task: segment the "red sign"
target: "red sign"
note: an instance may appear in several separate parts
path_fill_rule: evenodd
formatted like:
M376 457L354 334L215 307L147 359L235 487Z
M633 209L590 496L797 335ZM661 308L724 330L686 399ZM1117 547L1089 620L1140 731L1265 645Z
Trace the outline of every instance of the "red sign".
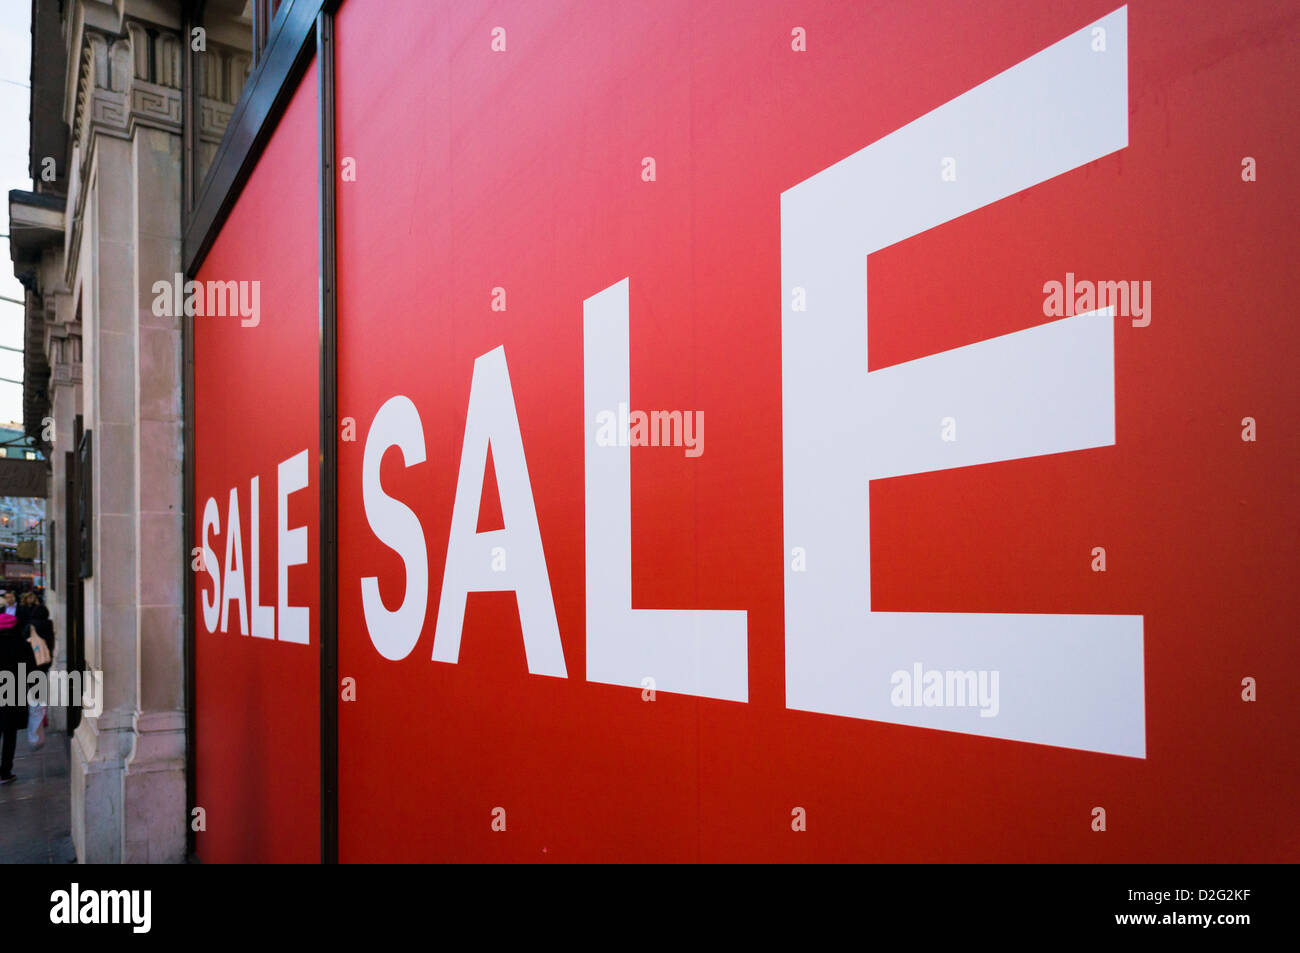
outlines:
M1300 391L1287 362L1295 333L1281 282L1297 192L1282 168L1298 144L1283 36L1294 23L1263 8L1053 3L973 9L506 3L487 12L347 0L337 19L339 538L339 845L341 860L1201 860L1287 860L1299 842L1285 700L1295 693L1295 519L1286 511L1300 439L1287 423ZM262 279L260 324L219 317L198 338L196 536L210 542L198 580L199 627L199 794L213 803L199 853L216 859L309 857L317 824L316 349L313 82L309 76L276 131L199 278Z
M193 570L196 581L196 805L204 811L195 851L207 862L315 862L319 857L319 537L317 333L317 182L311 173L317 152L317 99L314 67L308 70L195 280L205 284L230 281L258 282L258 321L232 316L195 318L195 506Z

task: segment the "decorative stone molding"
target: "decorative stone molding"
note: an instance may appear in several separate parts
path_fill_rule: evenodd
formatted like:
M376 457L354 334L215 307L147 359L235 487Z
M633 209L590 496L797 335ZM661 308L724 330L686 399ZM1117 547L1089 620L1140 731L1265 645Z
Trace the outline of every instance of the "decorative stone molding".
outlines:
M200 98L200 137L218 143L233 114L233 107L221 102L205 98Z
M91 31L85 33L81 52L74 137L74 147L80 147L80 159L83 164L90 160L89 137L97 133L129 138L136 123L180 133L182 120L181 81L181 42L176 34L147 27L135 21L128 21L125 36L114 37Z
M73 138L76 145L86 144L96 110L95 99L97 94L112 91L108 57L109 39L103 34L88 31L83 37L79 68ZM125 110L121 117L125 119Z
M137 78L132 86L131 111L131 122L170 130L179 133L182 121L182 106L181 93L179 89L148 82Z
M116 91L126 91L133 74L132 67L132 60L131 43L129 37L113 40L108 47L110 88Z
M156 73L152 81L162 85L180 88L182 84L182 70L181 57L183 48L179 38L171 33L161 33L154 38Z
M51 384L68 385L82 383L82 341L80 324L68 325L46 322L46 351L51 369Z
M128 115L125 94L109 90L95 89L90 100L92 109L90 120L91 126L90 132L100 131L109 133L126 132Z
M79 385L83 382L81 362L73 364L54 364L51 380L54 385L70 386Z
M134 75L136 79L148 80L150 76L150 49L148 33L143 25L137 22L131 21L126 24L134 59Z
M251 60L248 54L232 47L211 44L199 60L200 94L203 99L232 106L237 103L250 72Z
M180 88L182 75L181 62L182 43L176 34L129 20L125 25L132 49L135 79L164 86Z
M102 135L130 140L138 126L159 129L180 136L183 128L183 106L181 86L183 45L177 33L148 24L128 19L120 36L88 28L82 35L77 82L69 180L69 224L65 260L65 277L69 282L76 271L87 181L93 154L93 136Z

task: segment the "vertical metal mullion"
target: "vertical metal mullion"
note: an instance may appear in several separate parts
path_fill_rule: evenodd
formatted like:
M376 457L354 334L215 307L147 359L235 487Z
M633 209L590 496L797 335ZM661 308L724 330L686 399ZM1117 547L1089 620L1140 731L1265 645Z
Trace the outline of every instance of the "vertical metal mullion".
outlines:
M319 88L319 169L320 301L319 324L320 507L320 611L321 863L338 863L338 723L337 562L337 346L335 161L333 13L323 9L317 16L317 65Z
M270 18L268 13L268 9L270 0L254 0L253 19L253 36L252 53L254 67L261 58L266 45L267 36Z
M193 321L181 314L183 368L182 397L183 423L183 609L186 793L186 856L193 859L196 852L196 836L191 820L197 799L196 694L196 633L194 613L194 579L188 567L194 544L194 358ZM193 210L195 187L195 146L198 118L194 63L189 36L199 18L198 5L188 1L184 7L182 22L182 129L183 151L182 182L182 228L187 227Z
M185 824L187 844L187 857L194 857L196 850L196 837L191 821L197 801L196 676L196 629L194 613L194 597L195 579L189 570L190 556L194 547L194 497L195 493L194 452L194 340L193 319L182 316L183 390L183 499L182 508L183 530L183 584L185 730L186 746L186 811Z

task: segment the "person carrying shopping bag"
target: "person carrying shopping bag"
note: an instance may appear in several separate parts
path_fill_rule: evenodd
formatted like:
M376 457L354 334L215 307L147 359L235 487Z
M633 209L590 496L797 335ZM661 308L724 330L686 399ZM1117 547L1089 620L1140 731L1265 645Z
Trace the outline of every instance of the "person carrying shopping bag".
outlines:
M53 636L52 625L46 620L44 624L36 623L27 626L28 642L32 650L36 670L42 673L42 679L47 679L53 662L52 651ZM48 718L48 706L39 700L30 705L27 730L28 742L35 749L40 749L45 743L44 729ZM41 629L49 629L48 634Z
M47 678L52 665L54 644L54 629L48 611L38 600L34 592L23 593L18 614L19 624L32 648L36 668L42 673L42 678ZM49 713L46 704L38 703L30 706L27 730L27 740L34 749L40 749L45 743L44 730Z

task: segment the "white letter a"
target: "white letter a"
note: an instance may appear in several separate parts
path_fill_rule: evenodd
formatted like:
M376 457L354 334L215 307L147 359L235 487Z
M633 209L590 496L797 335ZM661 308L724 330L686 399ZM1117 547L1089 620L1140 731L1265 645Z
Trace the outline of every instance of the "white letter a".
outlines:
M563 652L503 346L497 348L475 360L432 657L436 661L456 663L458 659L467 593L473 591L515 591L529 673L567 678ZM493 456L505 529L482 533L476 532L489 443ZM509 555L506 571L493 571L493 548L502 547Z

